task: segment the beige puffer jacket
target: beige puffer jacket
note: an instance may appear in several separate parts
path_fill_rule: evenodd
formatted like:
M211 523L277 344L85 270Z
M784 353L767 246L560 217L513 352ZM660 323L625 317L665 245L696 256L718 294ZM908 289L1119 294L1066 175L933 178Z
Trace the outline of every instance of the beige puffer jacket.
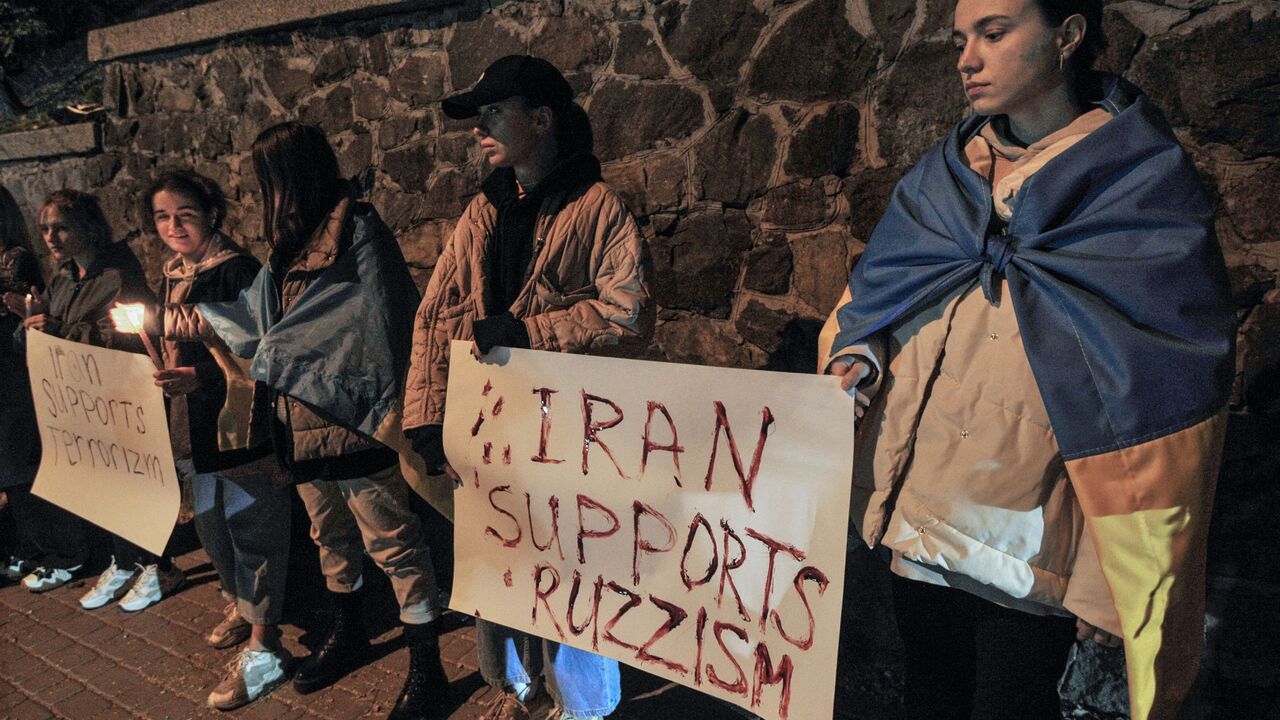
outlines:
M532 349L563 352L618 351L625 339L635 342L648 335L653 315L646 272L647 250L642 236L619 196L601 181L582 189L550 194L543 203L536 225L532 262L525 281L509 312L525 323ZM486 316L485 304L488 244L498 213L482 192L473 199L459 221L434 270L415 320L412 357L405 399L404 429L443 423L451 339L472 340L472 323Z

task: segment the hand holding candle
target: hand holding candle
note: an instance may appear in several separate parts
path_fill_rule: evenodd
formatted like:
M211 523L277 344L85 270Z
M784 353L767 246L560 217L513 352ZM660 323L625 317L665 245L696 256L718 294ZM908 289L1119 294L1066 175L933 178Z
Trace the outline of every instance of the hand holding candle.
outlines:
M144 328L145 306L140 303L128 304L118 303L110 309L109 313L117 331L127 333L137 333L141 338L153 362L158 370L163 368L163 362Z

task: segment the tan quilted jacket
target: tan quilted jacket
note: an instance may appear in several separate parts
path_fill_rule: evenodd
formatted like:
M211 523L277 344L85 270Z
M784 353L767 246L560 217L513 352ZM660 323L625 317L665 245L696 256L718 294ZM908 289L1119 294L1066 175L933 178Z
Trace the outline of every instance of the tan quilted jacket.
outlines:
M624 342L635 343L648 335L653 315L647 276L647 250L643 238L619 196L601 181L584 189L550 194L544 202L536 225L533 257L523 287L509 311L526 325L533 350L618 353ZM481 193L474 198L459 221L434 270L415 320L412 360L407 383L404 425L405 429L443 423L450 340L471 340L473 321L486 317L487 246L496 221L497 210Z

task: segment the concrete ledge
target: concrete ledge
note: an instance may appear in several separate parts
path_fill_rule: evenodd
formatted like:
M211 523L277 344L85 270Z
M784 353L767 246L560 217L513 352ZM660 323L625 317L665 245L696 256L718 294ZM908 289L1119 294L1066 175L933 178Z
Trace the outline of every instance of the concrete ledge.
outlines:
M86 122L77 124L23 132L19 132L0 135L0 162L16 160L97 152L100 147L100 138L96 122Z
M183 10L92 31L88 34L88 59L93 62L205 43L229 36L267 30L276 30L330 17L369 15L459 4L460 0L218 0Z

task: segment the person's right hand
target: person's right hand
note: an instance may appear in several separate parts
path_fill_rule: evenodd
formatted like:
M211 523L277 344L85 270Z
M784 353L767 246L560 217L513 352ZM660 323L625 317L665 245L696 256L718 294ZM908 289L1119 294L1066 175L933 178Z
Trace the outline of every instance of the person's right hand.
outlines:
M56 335L60 327L60 323L57 319L42 312L38 314L32 315L24 320L24 327L29 330L37 330L52 335Z
M153 375L156 386L160 387L166 396L173 397L189 394L201 386L194 367L176 367L157 371Z
M855 399L855 413L857 418L862 418L870 402L870 397L863 392L854 390L861 380L871 374L872 370L870 366L863 362L849 357L839 357L830 363L827 370L827 374L841 377L841 388L847 393L852 393Z
M19 293L10 291L3 294L3 306L10 312L20 317L26 316L26 308L25 297Z

